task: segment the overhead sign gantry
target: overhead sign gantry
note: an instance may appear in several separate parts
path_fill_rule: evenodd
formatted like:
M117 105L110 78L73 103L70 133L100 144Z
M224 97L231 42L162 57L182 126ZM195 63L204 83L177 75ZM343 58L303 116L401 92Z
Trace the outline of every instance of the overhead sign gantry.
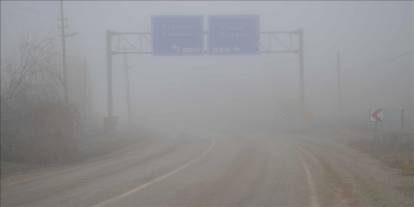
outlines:
M290 54L296 54L298 58L299 74L298 82L300 91L299 96L301 108L301 114L305 114L304 71L304 63L303 30L299 29L290 31L260 31L260 15L211 15L207 17L207 31L204 30L204 17L200 15L157 15L151 17L151 32L123 32L107 31L106 35L107 61L108 113L105 119L105 128L109 130L113 129L116 124L116 119L113 113L112 78L112 59L114 55L121 54L147 54L157 56L209 55L253 55L273 53Z
M208 53L211 54L223 55L226 54L259 54L259 47L260 25L259 16L255 15L215 15L208 17Z
M204 45L203 36L203 16L174 16L166 15L164 16L153 16L151 21L152 31L152 41L153 55L193 55L202 54Z

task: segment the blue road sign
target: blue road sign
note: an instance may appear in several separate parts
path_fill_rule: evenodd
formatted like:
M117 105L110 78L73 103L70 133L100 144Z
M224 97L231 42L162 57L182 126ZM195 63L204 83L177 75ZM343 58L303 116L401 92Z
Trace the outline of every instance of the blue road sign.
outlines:
M208 50L210 54L258 54L259 50L260 21L258 15L214 15L208 17L208 26L209 30L208 37Z
M153 55L184 55L201 54L203 51L204 42L203 41L203 20L202 16L194 15L158 15L152 17L152 35Z

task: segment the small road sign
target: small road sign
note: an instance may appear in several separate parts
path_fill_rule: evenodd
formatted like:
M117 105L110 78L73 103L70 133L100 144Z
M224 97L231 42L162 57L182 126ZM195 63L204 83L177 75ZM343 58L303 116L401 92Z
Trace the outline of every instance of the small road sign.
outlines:
M260 23L258 15L213 15L208 17L208 30L209 28L208 37L208 49L210 54L259 54L259 45Z
M383 121L383 109L381 108L374 108L376 109L372 109L370 112L370 121L375 122L379 122Z
M203 51L203 19L201 15L159 15L155 16L152 16L151 24L152 26L152 35L153 55L182 55L201 54Z

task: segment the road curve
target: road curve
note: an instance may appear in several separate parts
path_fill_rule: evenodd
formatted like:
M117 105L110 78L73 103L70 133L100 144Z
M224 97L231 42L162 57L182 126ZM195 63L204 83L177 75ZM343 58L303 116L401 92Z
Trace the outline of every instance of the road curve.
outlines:
M321 161L320 157L327 158L318 152L318 147L291 135L280 135L275 137L252 135L250 136L226 136L194 137L158 140L144 146L131 147L128 151L86 164L33 176L26 176L23 180L2 181L1 206L115 206L249 206L312 207L329 206L350 207L363 206L363 201L358 200L357 191L349 193L341 180L335 183L333 179L342 179L333 170L327 167L327 161ZM347 160L339 157L334 159ZM328 176L327 171L334 176Z

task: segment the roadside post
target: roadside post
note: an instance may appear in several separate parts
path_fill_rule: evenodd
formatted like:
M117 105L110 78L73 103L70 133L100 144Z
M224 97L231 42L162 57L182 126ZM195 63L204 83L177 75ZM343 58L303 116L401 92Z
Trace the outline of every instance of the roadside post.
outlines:
M373 138L376 143L378 139L378 123L383 121L383 114L384 110L381 108L374 108L370 110L370 121L374 123L374 136Z

